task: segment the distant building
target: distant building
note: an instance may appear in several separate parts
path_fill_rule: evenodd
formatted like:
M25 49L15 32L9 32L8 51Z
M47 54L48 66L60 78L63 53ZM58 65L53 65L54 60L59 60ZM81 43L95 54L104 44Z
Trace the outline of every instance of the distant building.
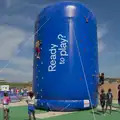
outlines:
M9 85L1 85L0 87L0 91L9 91Z
M0 83L7 82L4 80L0 80Z

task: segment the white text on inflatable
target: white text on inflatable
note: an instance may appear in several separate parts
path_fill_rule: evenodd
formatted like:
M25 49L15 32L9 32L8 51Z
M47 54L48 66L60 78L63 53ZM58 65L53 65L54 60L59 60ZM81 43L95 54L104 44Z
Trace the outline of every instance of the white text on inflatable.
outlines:
M68 40L66 40L66 36L63 36L61 33L60 35L59 33L58 38L60 41L60 47L58 49L60 52L60 60L59 64L65 64L65 57L68 56L67 50L67 46Z
M50 58L50 65L48 67L48 71L56 71L56 54L57 50L55 50L59 47L57 45L53 44L51 44L51 48L49 50L51 55Z
M66 36L64 36L61 34L60 33L57 37L57 38L60 42L60 44L59 45L51 44L51 48L49 49L50 55L50 60L48 68L49 73L50 72L55 72L56 71L56 67L57 61L56 63L58 53L60 56L60 60L58 62L60 63L57 63L61 65L66 63L66 58L68 55L67 49L68 45L68 39L67 41Z

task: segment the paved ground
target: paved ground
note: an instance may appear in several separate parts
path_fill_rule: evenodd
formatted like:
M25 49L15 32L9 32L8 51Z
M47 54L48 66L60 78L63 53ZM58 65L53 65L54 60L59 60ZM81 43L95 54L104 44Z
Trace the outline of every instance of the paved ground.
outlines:
M55 117L63 115L65 115L73 113L74 112L51 112L53 111L49 112L41 113L36 114L36 118L44 119L47 118Z

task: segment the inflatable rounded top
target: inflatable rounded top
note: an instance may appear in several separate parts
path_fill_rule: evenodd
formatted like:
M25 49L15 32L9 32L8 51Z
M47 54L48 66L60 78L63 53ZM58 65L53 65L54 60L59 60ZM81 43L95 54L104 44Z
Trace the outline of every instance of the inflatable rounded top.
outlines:
M79 2L65 1L67 2L60 2L53 4L49 5L42 10L38 17L38 18L40 17L44 17L42 16L47 17L45 16L50 17L54 17L54 14L58 14L58 17L79 17L81 13L82 14L84 15L85 14L89 16L91 13L92 17L94 17L93 19L95 19L94 15L93 14L87 7Z

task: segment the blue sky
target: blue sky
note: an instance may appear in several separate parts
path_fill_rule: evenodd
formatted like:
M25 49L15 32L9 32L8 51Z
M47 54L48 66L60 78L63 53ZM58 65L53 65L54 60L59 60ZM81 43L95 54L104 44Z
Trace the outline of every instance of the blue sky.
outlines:
M0 0L0 79L5 79L11 81L31 81L32 79L32 68L33 48L33 44L34 36L33 38L34 30L34 23L38 14L40 13L41 9L49 4L56 2L62 1L64 0ZM95 15L97 19L99 48L99 64L100 72L104 72L107 77L120 77L120 23L120 14L119 16L120 6L119 8L120 1L118 0L114 1L110 0L75 0L73 1L78 1L84 4L90 9L92 10ZM1 68L6 67L3 69Z

